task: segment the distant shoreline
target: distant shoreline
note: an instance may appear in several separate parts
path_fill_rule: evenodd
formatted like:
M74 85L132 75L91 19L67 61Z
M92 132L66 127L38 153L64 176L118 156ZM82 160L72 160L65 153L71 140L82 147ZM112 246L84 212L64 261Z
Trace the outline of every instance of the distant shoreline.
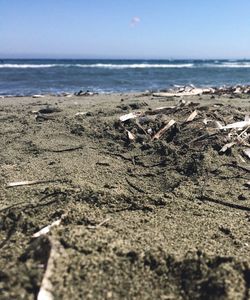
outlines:
M191 85L183 86L175 85L171 88L152 91L148 90L144 91L129 91L121 93L117 92L94 92L87 90L86 91L82 90L73 93L67 92L63 92L55 94L45 94L11 95L3 95L2 96L0 92L0 98L4 99L5 98L35 98L58 97L65 97L69 98L74 97L89 97L97 95L132 95L130 94L158 97L175 97L204 95L219 96L227 96L242 97L246 96L250 94L250 85L219 86L217 87L212 86L198 87Z

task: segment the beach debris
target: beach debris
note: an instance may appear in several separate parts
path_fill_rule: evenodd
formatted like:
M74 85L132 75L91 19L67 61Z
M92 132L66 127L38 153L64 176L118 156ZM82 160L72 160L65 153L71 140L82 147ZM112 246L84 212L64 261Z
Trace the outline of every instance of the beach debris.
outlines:
M51 238L49 238L50 248L50 252L46 268L41 284L40 289L37 296L37 300L54 300L53 291L54 288L50 278L53 276L53 272L55 267L55 262L59 257L62 253L61 246L59 242Z
M140 116L141 116L141 112L132 112L127 114L126 114L119 117L119 120L122 122L124 122L128 120L136 118Z
M87 114L89 112L78 112L74 115L77 116L82 116Z
M91 96L99 94L96 92L91 92L88 90L84 92L85 91L80 90L80 91L73 94L76 96Z
M250 159L250 148L246 148L248 149L243 149L243 151L244 155Z
M55 226L61 225L60 224L62 220L63 219L59 219L55 221L49 225L43 228L39 231L32 235L34 236L31 237L35 238L40 237L42 235L44 235L50 232L51 229Z
M195 110L195 112L194 110L186 120L185 122L190 122L194 120L194 119L198 114L197 110Z
M36 94L38 95L32 95L32 98L44 98L46 96L44 95Z
M250 86L243 86L239 85L226 87L227 86L217 87L211 87L197 88L193 85L184 86L174 85L174 87L169 89L164 89L154 93L153 94L154 97L178 97L185 96L202 95L200 94L208 95L212 95L214 99L214 95L219 95L217 96L226 95L231 95L238 96L241 94L249 94L250 92Z
M236 142L232 142L225 144L220 150L220 152L223 152L221 153L225 152L236 144Z
M168 123L155 134L152 138L152 140L159 139L167 130L173 126L176 122L175 120L171 119Z
M215 123L215 127L218 129L222 129L223 128L223 124L222 126L221 122L217 121L213 122Z
M165 92L153 93L153 96L156 97L175 97L188 96L201 95L203 93L203 89L197 88L190 86L188 86L184 88L180 88L175 92Z
M248 114L243 121L233 122L242 118L242 112L236 109L232 109L229 115L224 116L224 113L220 113L221 108L216 108L212 105L204 105L197 103L187 101L180 99L177 104L170 106L165 106L133 112L120 116L120 121L125 123L120 123L118 129L126 134L127 140L136 143L141 144L143 150L146 150L153 146L149 142L156 141L162 138L165 143L173 143L177 145L183 144L183 146L193 150L200 146L200 150L205 145L213 145L212 148L221 154L232 155L240 155L236 152L241 146L250 150L250 119ZM248 172L249 168L245 166L246 162L250 155L248 151L244 154L244 158L241 156L242 167L237 167ZM190 133L190 139L184 137L186 131ZM191 122L193 126L182 126ZM133 122L126 122L126 120L135 119ZM235 147L236 151L228 151ZM122 138L126 145L126 139ZM232 115L235 111L236 115ZM174 126L171 130L168 129ZM247 157L244 161L245 156ZM135 163L131 160L134 165Z
M223 126L219 129L238 129L240 130L246 128L244 127L250 126L250 120L246 120L248 121L241 121L226 125L227 126Z
M239 154L238 156L241 161L241 162L246 163L246 160Z
M127 134L128 137L130 141L134 141L135 139L134 133L133 135L129 130L126 130Z
M15 187L31 185L39 184L50 183L56 182L59 180L35 180L31 181L22 181L12 182L8 183L6 187L8 188Z
M106 219L99 223L100 224L94 225L88 225L87 228L90 229L96 229L100 227L110 221L111 218L106 218Z

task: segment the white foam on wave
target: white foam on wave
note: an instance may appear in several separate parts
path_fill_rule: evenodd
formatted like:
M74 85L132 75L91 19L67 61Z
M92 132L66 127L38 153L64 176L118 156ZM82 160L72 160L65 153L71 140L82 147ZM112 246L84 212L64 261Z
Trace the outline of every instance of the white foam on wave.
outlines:
M41 68L62 67L69 67L90 68L95 68L114 69L134 69L155 68L189 68L195 66L192 64L145 64L147 63L141 64L104 64L100 63L98 64L0 64L0 68L19 68L23 69L30 68Z
M147 68L189 68L195 66L192 64L145 64L147 63L141 64L104 64L98 63L100 64L78 64L74 66L85 68L98 68L117 69L133 69L142 68L140 69Z
M223 62L225 63L217 64L205 64L200 67L204 67L219 68L250 68L250 62Z
M133 64L107 64L103 63L91 64L0 64L0 68L15 68L19 69L40 68L56 68L54 67L65 68L73 67L82 68L88 68L111 69L115 69L119 70L124 69L143 69L158 68L162 69L173 68L227 68L250 68L250 62L221 62L217 61L214 63L206 63L196 64L192 63L162 64L143 63Z
M55 64L0 64L0 68L20 68L24 69L29 68L47 68L59 66Z

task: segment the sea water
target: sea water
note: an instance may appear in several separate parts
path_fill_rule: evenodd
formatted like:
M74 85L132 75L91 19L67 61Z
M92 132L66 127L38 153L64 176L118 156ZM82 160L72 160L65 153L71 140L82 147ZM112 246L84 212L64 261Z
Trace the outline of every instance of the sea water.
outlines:
M100 93L125 92L140 92L148 90L158 90L171 88L175 85L187 85L192 84L198 87L244 84L250 84L250 60L87 60L37 59L33 60L29 59L20 59L16 60L10 59L0 59L0 95L21 95L44 94L56 94L64 92L68 92L72 93L81 90L85 91L87 90Z

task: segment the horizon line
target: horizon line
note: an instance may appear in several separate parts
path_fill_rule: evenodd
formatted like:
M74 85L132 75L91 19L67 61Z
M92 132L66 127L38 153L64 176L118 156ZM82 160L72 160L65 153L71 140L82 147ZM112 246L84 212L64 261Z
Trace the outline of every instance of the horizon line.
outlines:
M166 60L170 61L187 60L191 60L195 61L202 60L219 60L217 61L226 60L250 60L250 57L240 58L235 57L233 58L183 58L137 58L139 57L132 58L122 57L118 58L104 57L93 58L95 57L90 58L78 57L31 57L33 56L28 57L24 57L20 56L21 57L9 57L1 56L0 54L0 61L7 60L31 60L29 59L38 60Z

